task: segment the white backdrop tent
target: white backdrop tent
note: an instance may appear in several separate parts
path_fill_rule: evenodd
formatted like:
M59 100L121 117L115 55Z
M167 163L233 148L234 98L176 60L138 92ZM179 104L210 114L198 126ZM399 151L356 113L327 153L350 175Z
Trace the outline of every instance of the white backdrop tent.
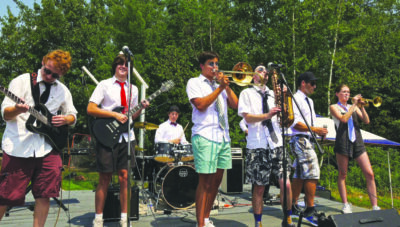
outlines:
M365 144L377 145L378 146L400 147L400 143L395 142L369 132L361 129L361 133ZM317 116L317 120L316 121L315 126L320 127L324 127L322 126L327 125L328 133L325 139L324 138L325 143L330 142L334 142L336 137L336 132L334 122L331 118ZM288 131L287 135L292 135L292 132L289 128Z
M397 150L400 146L400 143L395 142L369 132L365 131L366 130L361 130L361 132L364 142L366 146L370 145L373 146L390 147L397 148ZM326 137L321 145L333 145L335 141L336 137L336 132L334 122L332 119L325 117L317 116L317 120L316 121L315 126L319 127L323 127L327 125L328 133ZM392 209L393 207L393 194L391 177L390 162L390 156L389 151L387 151L388 163L388 171L390 190L391 195ZM293 132L289 128L288 131L286 135L291 136ZM319 142L321 141L319 136L319 138L317 138Z

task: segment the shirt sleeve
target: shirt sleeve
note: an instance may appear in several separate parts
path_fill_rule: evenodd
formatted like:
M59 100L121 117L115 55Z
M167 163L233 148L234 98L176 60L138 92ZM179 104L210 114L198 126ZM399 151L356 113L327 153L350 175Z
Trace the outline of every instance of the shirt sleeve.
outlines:
M194 98L203 97L203 94L201 92L200 81L196 78L191 78L188 82L186 89L186 90L188 97L189 101L190 101Z
M104 98L104 83L102 80L96 87L91 96L89 101L94 103L98 105L100 105L102 102Z
M240 93L239 97L238 108L238 115L242 117L243 117L243 113L251 113L250 106L248 99L249 99L248 92L245 90L244 90Z
M65 95L66 93L65 101L62 105L63 114L66 115L73 115L75 119L72 125L75 125L77 121L77 113L78 113L76 109L73 104L73 101L72 96L69 90L66 87Z
M242 131L245 132L247 129L248 131L247 124L247 123L245 119L243 118L239 123L239 125Z

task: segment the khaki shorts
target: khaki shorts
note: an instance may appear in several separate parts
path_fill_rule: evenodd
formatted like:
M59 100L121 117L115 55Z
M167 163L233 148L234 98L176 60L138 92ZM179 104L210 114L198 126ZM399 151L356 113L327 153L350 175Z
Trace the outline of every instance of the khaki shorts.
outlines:
M290 142L291 152L295 155L296 159L293 164L293 166L295 169L294 173L293 178L304 179L304 180L309 179L319 179L320 175L320 170L317 156L314 150L313 145L308 138L304 137L297 136L293 136Z

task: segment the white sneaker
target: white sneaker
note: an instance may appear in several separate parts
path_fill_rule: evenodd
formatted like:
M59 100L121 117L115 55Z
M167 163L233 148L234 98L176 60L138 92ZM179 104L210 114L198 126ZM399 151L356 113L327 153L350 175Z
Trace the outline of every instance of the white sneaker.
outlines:
M342 212L344 214L352 213L352 208L350 203L346 203L343 205Z
M93 221L93 227L103 227L103 220L101 219L96 219L96 217Z
M372 209L374 211L380 210L382 209L378 206L373 206Z
M205 226L206 227L216 227L212 224L214 223L210 220Z

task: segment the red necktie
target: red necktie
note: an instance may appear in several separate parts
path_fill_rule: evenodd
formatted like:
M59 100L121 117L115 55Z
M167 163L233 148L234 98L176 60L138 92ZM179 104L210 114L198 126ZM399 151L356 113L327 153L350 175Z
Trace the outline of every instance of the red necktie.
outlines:
M121 82L117 81L117 83L119 83L121 87L121 93L120 91L121 101L121 106L124 106L125 107L123 111L121 112L124 113L125 113L128 107L127 104L126 96L124 87L125 83L126 82Z

